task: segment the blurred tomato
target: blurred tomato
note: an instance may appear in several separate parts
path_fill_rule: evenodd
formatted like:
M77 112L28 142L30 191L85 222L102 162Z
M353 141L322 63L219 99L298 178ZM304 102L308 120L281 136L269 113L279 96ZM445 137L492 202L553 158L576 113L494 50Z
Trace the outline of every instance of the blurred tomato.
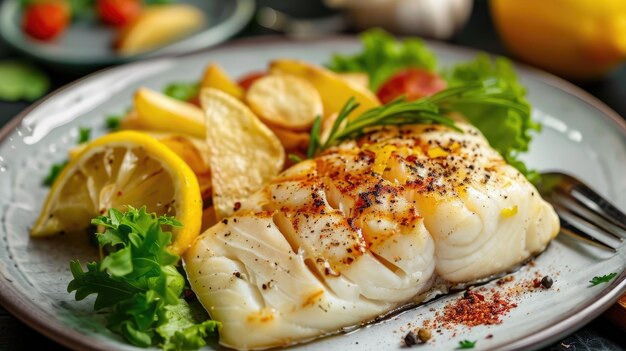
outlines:
M98 0L97 5L97 12L103 22L115 26L123 26L128 24L133 20L138 17L141 12L141 0Z
M248 90L251 85L257 80L267 75L267 73L262 71L258 71L260 72L252 72L243 76L244 77L240 78L238 82L239 86L246 90Z
M29 5L26 9L23 19L23 30L32 37L45 41L53 39L63 32L70 22L70 13L69 8L65 3L59 2L40 2Z
M410 68L405 70L400 71L387 80L378 90L377 95L381 102L385 104L403 95L409 101L416 100L423 97L432 95L446 88L446 82L440 76L435 73L420 69Z

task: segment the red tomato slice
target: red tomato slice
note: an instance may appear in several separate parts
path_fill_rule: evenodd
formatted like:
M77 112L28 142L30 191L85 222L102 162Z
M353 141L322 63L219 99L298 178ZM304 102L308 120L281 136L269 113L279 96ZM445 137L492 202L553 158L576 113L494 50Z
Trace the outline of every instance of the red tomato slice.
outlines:
M381 102L385 104L403 95L405 96L408 101L416 100L423 97L430 96L446 88L446 82L440 76L435 73L420 69L410 68L398 72L386 81L379 89L377 95Z
M54 39L64 31L68 25L70 20L70 12L68 6L57 2L43 2L30 5L26 8L23 19L23 29L28 35L37 39L46 41Z
M252 72L245 75L241 78L240 78L238 82L239 86L243 88L244 90L248 90L251 85L257 80L267 75L267 72L260 71L258 72Z
M110 25L117 26L124 26L128 24L140 15L141 11L141 0L98 0L97 5L97 12L102 21Z

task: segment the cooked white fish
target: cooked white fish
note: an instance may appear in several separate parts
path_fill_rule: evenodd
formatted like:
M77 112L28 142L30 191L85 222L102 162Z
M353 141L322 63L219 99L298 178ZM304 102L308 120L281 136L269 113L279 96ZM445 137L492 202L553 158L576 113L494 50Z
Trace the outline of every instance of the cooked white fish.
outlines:
M552 207L541 198L534 187L516 170L505 162L474 127L462 124L463 134L441 126L388 127L329 150L314 159L302 162L286 171L243 204L236 214L211 228L199 237L183 258L191 286L211 317L222 322L220 344L238 349L261 349L299 342L369 320L429 290L435 278L440 277L451 283L467 282L501 272L543 250L559 229L558 219Z

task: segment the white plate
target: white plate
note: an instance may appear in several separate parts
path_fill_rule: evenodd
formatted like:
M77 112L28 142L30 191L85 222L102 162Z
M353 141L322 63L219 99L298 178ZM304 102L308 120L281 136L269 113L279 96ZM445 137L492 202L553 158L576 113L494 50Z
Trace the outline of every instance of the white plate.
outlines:
M197 80L207 62L217 62L235 77L250 71L263 69L270 60L283 57L301 58L312 62L323 63L335 52L351 52L360 49L355 38L341 38L304 42L255 38L209 51L181 57L140 62L97 73L56 92L11 122L0 133L0 303L16 316L48 336L70 347L85 349L133 349L103 327L103 316L91 312L92 299L76 303L65 290L71 276L68 270L69 259L79 258L83 261L95 258L96 250L90 247L85 238L71 241L65 237L43 240L30 240L28 232L40 209L48 189L40 185L52 163L64 161L67 150L75 144L78 127L92 127L96 135L105 133L104 122L106 115L122 112L129 106L133 92L141 85L161 90L168 82ZM626 246L622 245L616 255L559 236L537 260L535 267L526 267L515 274L515 281L528 280L537 271L555 278L555 286L549 290L539 289L519 297L518 306L498 325L471 328L458 327L456 331L447 331L419 349L455 349L461 339L477 340L476 349L519 349L538 348L574 331L609 307L626 288ZM626 203L626 123L606 106L574 86L544 73L518 66L518 71L529 91L529 97L534 106L534 117L544 122L544 130L533 142L531 151L525 158L530 166L543 170L563 170L584 180L624 210ZM457 296L448 296L381 323L347 334L330 337L295 347L310 350L367 350L400 349L405 325L426 319ZM430 46L436 51L443 66L473 58L476 52L434 43ZM592 277L618 271L619 276L607 284L590 287L588 282ZM220 348L213 342L210 348Z

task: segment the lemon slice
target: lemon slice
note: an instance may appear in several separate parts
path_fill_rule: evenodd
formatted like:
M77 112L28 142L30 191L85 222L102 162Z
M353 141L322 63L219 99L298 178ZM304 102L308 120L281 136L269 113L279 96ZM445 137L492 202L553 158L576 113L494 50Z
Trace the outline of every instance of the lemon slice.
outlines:
M136 207L146 206L149 212L176 217L184 226L173 230L173 241L169 248L172 253L181 255L200 232L202 213L202 203L197 179L190 167L178 156L166 146L147 134L131 131L121 131L104 136L91 142L77 155L73 157L54 182L40 215L30 234L35 237L51 236L58 233L80 230L89 226L91 218L104 213L110 208L124 209L127 204Z

